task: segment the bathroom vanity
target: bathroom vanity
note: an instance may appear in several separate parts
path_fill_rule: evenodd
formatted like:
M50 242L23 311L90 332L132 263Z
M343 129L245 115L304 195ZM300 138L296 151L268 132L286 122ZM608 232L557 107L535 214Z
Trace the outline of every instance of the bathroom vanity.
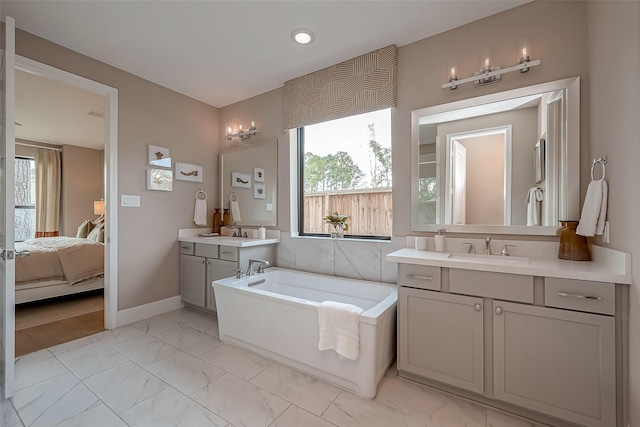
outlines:
M533 258L441 253L403 249L387 255L387 261L398 262L398 370L400 376L446 390L480 402L554 426L573 426L604 427L623 426L627 362L628 286L631 282L628 254L593 247L594 262L581 263L550 258Z
M276 253L276 244L280 242L278 238L269 238L264 240L232 237L210 237L188 236L179 236L180 252L180 284L182 301L186 304L195 308L215 313L216 309L215 295L211 283L215 280L235 276L238 269L246 272L250 259L267 260L271 266L275 265Z

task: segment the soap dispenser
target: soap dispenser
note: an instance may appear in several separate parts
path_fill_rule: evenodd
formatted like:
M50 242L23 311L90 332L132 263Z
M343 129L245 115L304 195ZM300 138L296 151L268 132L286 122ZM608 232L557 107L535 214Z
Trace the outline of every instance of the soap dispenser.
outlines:
M444 250L445 237L444 233L445 229L439 229L437 233L434 237L435 237L435 248L436 252L443 252Z

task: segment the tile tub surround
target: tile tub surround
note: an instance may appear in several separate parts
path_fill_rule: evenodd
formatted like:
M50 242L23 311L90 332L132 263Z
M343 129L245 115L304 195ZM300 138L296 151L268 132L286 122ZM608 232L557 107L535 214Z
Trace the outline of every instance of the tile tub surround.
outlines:
M346 278L388 283L396 283L396 263L387 262L383 259L387 254L405 247L405 237L395 237L388 241L377 241L349 239L336 239L312 237L292 237L290 232L281 232L277 252L277 266L279 267Z
M109 345L99 340L96 335L44 350L33 357L25 356L18 360L21 367L16 374L22 386L10 401L0 402L0 425L4 427L40 426L87 427L165 426L270 427L374 427L405 426L440 427L545 427L527 420L519 419L470 403L466 400L397 378L394 367L387 373L374 400L366 401L349 392L271 361L255 364L255 355L236 348L234 352L222 351L213 358L223 372L226 367L238 373L239 358L247 363L246 369L239 369L248 376L257 371L252 378L244 380L228 372L188 395L181 392L170 383L159 378L147 367L138 364L136 360L150 361L149 353L163 361L161 347L156 344L161 339L146 332L146 325L153 324L152 333L168 336L165 332L175 330L176 319L191 322L201 314L183 309L161 316L170 322L153 320L139 325L140 333L126 341ZM81 379L62 363L63 354L78 350L89 357L90 352L82 349L100 342L112 350L127 349L122 355L127 359L115 367L104 367L94 375ZM208 318L210 327L206 332L211 336L217 335L215 317L204 316L196 323L203 329ZM122 328L104 339L132 334L130 330ZM208 364L206 352L197 358ZM91 363L97 366L102 362L101 358ZM49 371L46 366L53 367L54 377ZM146 350L151 342L154 350ZM181 347L175 349L186 354ZM218 342L216 349L224 345ZM173 376L165 371L167 378Z

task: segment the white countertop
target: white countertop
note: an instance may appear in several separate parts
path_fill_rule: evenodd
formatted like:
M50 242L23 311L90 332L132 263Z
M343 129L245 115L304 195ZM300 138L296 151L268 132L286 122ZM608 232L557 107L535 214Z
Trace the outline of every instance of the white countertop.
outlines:
M479 255L468 257L464 254L453 254L454 258L450 257L451 253L443 252L420 251L408 248L404 248L386 255L386 261L409 264L437 266L442 267L538 276L609 282L624 284L631 284L630 260L625 257L607 257L600 261L571 261L548 257L503 257L499 255Z
M181 242L187 242L205 244L209 244L222 245L236 247L248 247L273 244L277 244L281 241L277 238L257 239L222 236L206 237L194 236L183 236L178 239Z

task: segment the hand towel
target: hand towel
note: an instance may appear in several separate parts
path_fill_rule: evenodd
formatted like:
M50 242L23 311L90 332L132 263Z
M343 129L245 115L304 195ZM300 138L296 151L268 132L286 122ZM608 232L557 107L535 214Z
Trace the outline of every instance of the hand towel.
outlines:
M241 221L240 211L239 208L239 204L237 200L233 201L230 201L230 208L231 212L232 220L237 223L237 222Z
M206 199L196 199L194 213L194 223L197 225L203 226L207 225L207 204Z
M608 185L604 179L591 181L588 187L579 223L576 232L579 235L590 237L596 234L603 234L607 208Z
M364 310L354 305L335 302L333 301L324 301L318 305L319 331L319 350L334 350L343 358L354 360L359 359L359 324L360 316Z
M538 211L538 202L543 200L543 193L541 189L537 187L533 187L528 190L526 200L525 198L525 203L527 203L527 226L535 226L540 224L538 220L539 216Z

